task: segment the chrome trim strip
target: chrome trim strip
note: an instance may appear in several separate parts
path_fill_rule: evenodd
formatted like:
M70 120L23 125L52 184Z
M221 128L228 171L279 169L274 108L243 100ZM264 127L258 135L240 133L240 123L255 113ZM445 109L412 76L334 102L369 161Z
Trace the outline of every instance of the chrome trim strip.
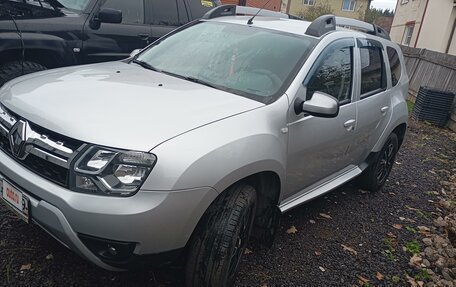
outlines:
M67 168L69 168L69 162L66 160L58 157L52 154L38 148L31 148L29 151L29 153L34 155L45 160L60 166Z
M25 153L21 159L25 159L28 154L32 154L42 159L63 167L69 169L70 163L74 157L76 157L77 153L87 146L83 144L75 151L65 146L63 142L50 140L47 135L41 134L33 130L29 123L25 121L25 125L25 140L23 148ZM0 104L0 134L6 137L10 142L11 132L14 126L19 120L8 114L4 107Z

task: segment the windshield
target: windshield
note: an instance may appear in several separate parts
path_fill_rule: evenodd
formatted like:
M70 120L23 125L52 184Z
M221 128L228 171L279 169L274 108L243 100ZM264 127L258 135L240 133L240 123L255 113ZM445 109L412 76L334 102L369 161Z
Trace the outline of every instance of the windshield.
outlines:
M80 11L86 10L85 9L90 1L91 0L59 0L55 2L58 2L63 6L68 9Z
M284 92L286 86L294 77L298 69L315 44L316 40L307 37L248 26L215 22L201 22L164 39L138 56L137 61L145 62L151 68L178 76L205 83L213 87L266 103L273 101Z
M91 0L13 0L13 2L16 2L30 4L41 7L46 8L52 8L56 7L58 8L62 7L79 12L85 10L85 9Z

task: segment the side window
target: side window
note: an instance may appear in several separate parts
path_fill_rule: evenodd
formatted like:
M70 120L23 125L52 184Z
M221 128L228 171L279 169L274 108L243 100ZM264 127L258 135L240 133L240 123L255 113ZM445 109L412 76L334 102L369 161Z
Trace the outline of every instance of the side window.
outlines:
M152 24L156 25L173 26L180 26L180 15L179 15L182 10L178 10L178 0L152 0Z
M216 5L213 0L191 0L187 2L193 19L197 19L202 17L205 13L215 7Z
M391 47L387 47L387 52L389 60L391 72L392 87L396 86L400 79L401 75L401 65L398 53L395 49Z
M122 11L122 24L144 24L144 4L143 0L127 0L129 1L121 0L107 0L102 6L101 8L110 8L120 10Z
M304 82L307 89L307 99L311 98L314 92L318 91L326 93L334 97L339 100L341 104L350 102L351 96L353 73L353 55L354 41L350 39L342 39L331 44L321 53Z
M373 40L364 40L358 40L360 50L361 66L361 97L370 95L376 92L380 92L382 90L386 88L386 77L384 61L382 55L382 47L381 43Z
M184 0L177 0L178 9L179 23L181 25L183 25L189 22L189 19L186 8L185 7Z

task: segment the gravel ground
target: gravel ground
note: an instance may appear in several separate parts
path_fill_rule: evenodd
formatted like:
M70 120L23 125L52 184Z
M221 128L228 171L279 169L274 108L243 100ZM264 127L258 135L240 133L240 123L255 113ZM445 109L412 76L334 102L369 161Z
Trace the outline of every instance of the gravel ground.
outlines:
M424 238L447 240L448 225L440 226L442 220L448 222L447 209L441 206L449 192L453 192L453 199L445 201L446 207L454 206L454 189L443 186L456 177L456 134L421 123L412 122L409 130L407 139L398 156L389 180L381 192L373 193L357 189L353 184L348 184L322 197L293 210L283 216L280 228L273 247L269 249L254 241L249 244L248 250L242 261L236 286L423 286L432 286L432 281L442 280L441 272L445 270L449 279L456 280L456 269L446 266L437 268L433 262L425 261L424 248L437 245ZM182 286L182 270L177 267L155 270L138 270L126 273L107 272L82 259L62 246L36 226L25 224L4 207L0 205L0 286ZM452 286L452 281L442 282L437 286ZM448 243L439 246L449 247Z

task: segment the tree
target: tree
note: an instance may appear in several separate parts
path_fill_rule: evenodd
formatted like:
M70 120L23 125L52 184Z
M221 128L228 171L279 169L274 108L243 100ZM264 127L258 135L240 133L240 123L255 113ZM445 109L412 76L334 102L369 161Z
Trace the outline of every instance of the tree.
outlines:
M301 10L298 14L299 17L302 18L307 21L312 21L319 17L320 16L327 14L334 14L330 4L326 1L321 3L317 3L313 6L309 6L306 10Z
M388 9L384 10L375 8L371 8L367 10L364 20L365 21L369 23L374 23L376 19L383 16L392 17L394 16L394 12Z

